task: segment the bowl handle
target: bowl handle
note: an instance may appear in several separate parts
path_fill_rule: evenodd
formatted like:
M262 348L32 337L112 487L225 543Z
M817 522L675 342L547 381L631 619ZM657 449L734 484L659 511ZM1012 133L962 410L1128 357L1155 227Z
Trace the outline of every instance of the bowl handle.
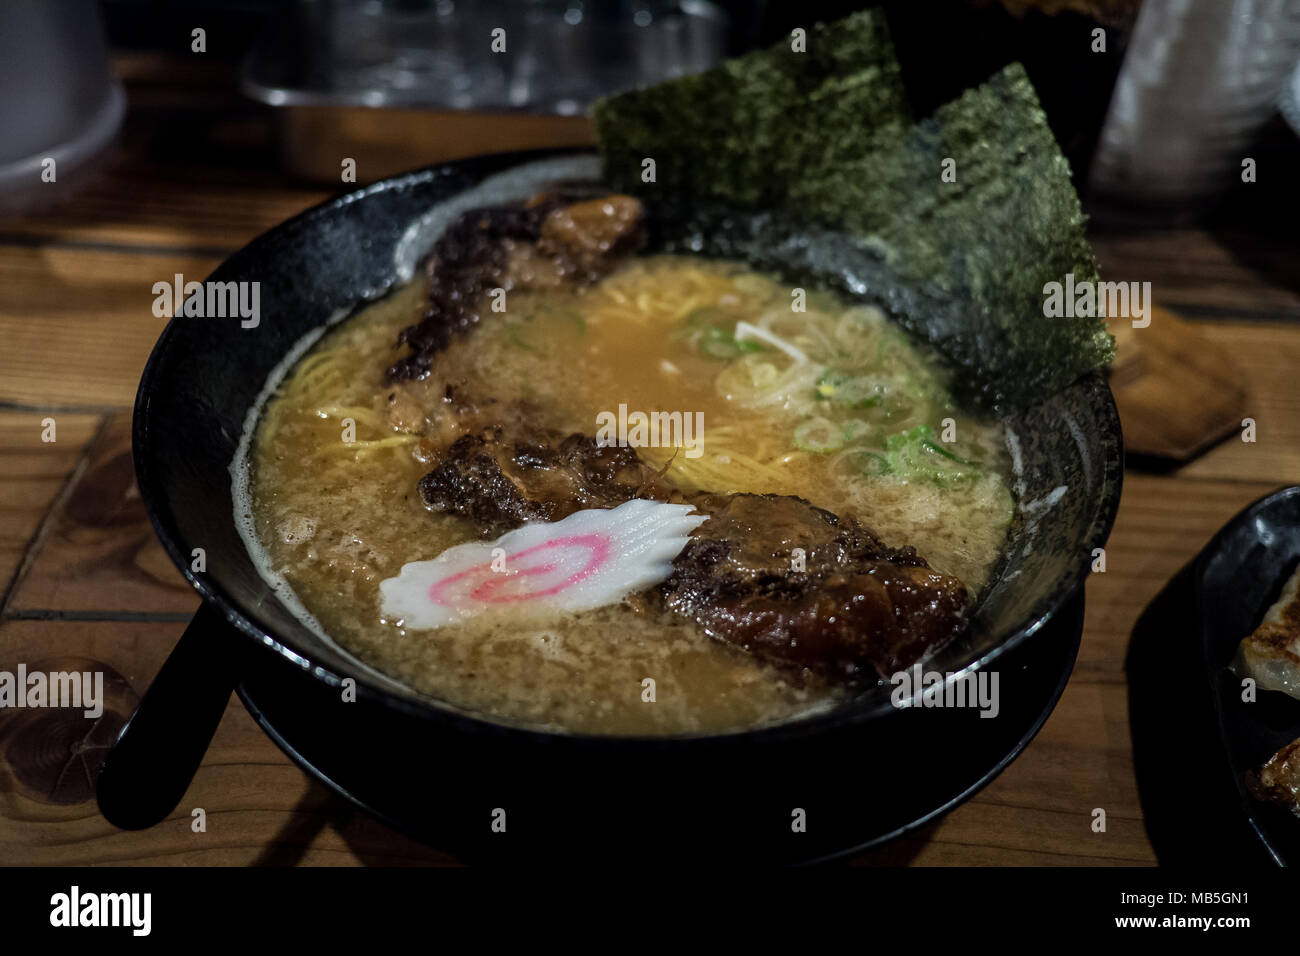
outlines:
M205 603L200 607L105 757L96 783L99 810L110 823L125 830L145 829L162 821L173 811L184 795L222 717L237 679L230 628L219 612Z

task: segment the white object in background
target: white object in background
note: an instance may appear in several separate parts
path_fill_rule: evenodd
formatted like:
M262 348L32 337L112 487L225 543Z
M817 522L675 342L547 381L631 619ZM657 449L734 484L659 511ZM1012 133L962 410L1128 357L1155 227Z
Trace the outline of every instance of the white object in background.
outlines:
M5 0L0 3L0 139L0 214L67 199L72 187L83 185L114 139L126 111L123 90L112 74L106 37L99 16L98 4L90 0Z
M1284 88L1279 104L1279 108L1283 116L1294 132L1300 137L1300 63L1298 63L1292 73L1289 81Z
M1252 138L1273 115L1281 88L1300 51L1300 1L1286 0L1145 0L1141 7L1112 98L1090 174L1090 187L1100 194L1137 201L1182 202L1210 195L1232 186Z

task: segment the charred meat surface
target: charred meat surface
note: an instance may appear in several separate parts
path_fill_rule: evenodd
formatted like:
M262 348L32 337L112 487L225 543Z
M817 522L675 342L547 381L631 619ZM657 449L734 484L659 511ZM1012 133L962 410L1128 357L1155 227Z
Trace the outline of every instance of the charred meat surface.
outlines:
M915 662L923 653L953 637L962 628L967 592L959 580L933 570L910 548L890 549L852 518L840 518L793 496L736 494L703 496L693 503L711 518L697 529L660 589L666 607L697 622L712 637L736 644L761 657L818 669L831 668L851 677L868 667L885 677Z
M1275 804L1300 817L1300 738L1279 750L1257 771L1246 775L1246 783L1249 790L1256 799Z
M425 378L429 372L433 355L455 335L478 323L487 294L494 289L544 289L566 284L590 284L604 275L623 257L637 250L643 241L642 207L638 200L624 195L593 195L589 187L561 187L523 203L469 210L454 220L434 245L428 264L430 283L429 303L421 321L402 331L398 343L409 346L412 353L387 369L390 380Z
M852 518L840 518L797 497L778 495L687 495L669 485L629 447L603 446L587 435L550 433L521 424L496 425L456 439L419 484L426 507L470 518L485 537L494 537L531 520L555 521L584 508L610 508L635 497L690 503L710 518L696 530L654 598L667 610L695 621L710 636L739 646L765 659L852 676L872 670L887 677L960 632L968 593L958 579L932 570L911 548L891 549ZM517 413L510 420L525 424L529 416Z
M485 537L495 537L530 520L556 521L581 509L613 507L635 497L673 501L673 493L660 479L660 475L627 447L599 445L595 438L575 433L563 437L499 424L456 439L418 486L428 508L471 518ZM514 421L528 421L523 414Z

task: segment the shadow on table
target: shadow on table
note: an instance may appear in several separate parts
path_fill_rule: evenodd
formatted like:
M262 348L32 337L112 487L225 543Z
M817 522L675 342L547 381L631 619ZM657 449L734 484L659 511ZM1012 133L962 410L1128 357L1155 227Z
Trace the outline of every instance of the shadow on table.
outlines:
M291 817L255 861L255 866L294 866L300 864L311 845L325 828L333 829L362 863L369 866L456 866L461 862L449 853L438 850L394 830L375 820L320 784L313 781L308 791L293 809Z
M309 790L293 809L292 816L254 862L256 866L295 866L301 863L310 846L326 827L334 829L355 856L366 866L459 866L462 862L450 853L436 849L397 831L372 818L323 786L313 781ZM928 842L939 821L934 821L904 838L843 858L841 862L856 866L907 866Z
M1193 563L1184 567L1144 610L1133 629L1126 664L1135 773L1148 835L1161 865L1270 865L1270 861L1243 813L1238 792L1221 749L1219 731L1201 658L1193 579Z

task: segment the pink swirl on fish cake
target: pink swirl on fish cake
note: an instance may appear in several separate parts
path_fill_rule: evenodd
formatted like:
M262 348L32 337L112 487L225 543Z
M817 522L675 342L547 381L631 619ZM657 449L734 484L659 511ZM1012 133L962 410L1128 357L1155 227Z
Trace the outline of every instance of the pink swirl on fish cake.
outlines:
M670 575L673 562L697 526L707 519L689 506L635 498L612 509L584 509L555 522L529 522L492 541L469 542L449 548L432 560L406 562L398 575L380 582L381 608L387 618L413 630L436 628L485 612L498 613L559 613L583 611L617 603L627 596L659 584ZM497 560L505 554L505 568Z
M507 558L511 565L504 572L492 569L493 561L487 561L432 583L427 596L433 603L448 607L462 607L476 604L498 604L528 601L555 595L588 578L605 564L613 546L607 534L589 533L563 536L537 544ZM538 589L517 591L520 582L527 584L525 580L553 573L565 563L559 558L545 563L520 565L520 560L544 552L552 552L565 548L585 548L588 553L585 565L559 582ZM457 585L461 585L459 593L448 595Z

